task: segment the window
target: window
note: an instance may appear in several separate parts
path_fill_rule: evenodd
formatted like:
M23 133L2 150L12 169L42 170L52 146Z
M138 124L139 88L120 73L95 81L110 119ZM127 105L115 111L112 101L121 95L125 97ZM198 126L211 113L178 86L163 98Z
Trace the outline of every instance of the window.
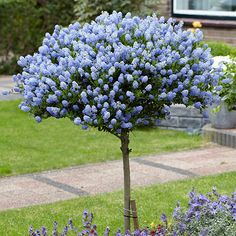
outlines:
M177 16L194 17L214 18L228 18L230 19L235 18L236 20L236 0L173 0L173 15Z

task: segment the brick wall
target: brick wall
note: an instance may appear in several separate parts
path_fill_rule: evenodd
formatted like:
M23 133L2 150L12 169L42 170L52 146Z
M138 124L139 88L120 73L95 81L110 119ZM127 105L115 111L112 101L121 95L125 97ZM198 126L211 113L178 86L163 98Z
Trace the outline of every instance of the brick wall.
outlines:
M236 46L236 29L222 28L218 28L204 27L203 25L202 32L203 30L205 40L212 41L222 41L233 45Z
M167 0L160 0L160 2L159 2L157 11L161 14L160 15L167 17L167 18L170 17L171 13L171 1Z
M191 23L194 21L201 21L203 26L202 30L204 33L205 40L212 41L222 41L236 46L236 21L225 21L213 20L199 19L177 18L177 20L183 20L185 24L186 28L191 27ZM153 10L158 12L160 16L171 17L171 11L172 7L171 4L171 0L159 0L159 3L154 6ZM146 2L157 2L154 0L146 0Z

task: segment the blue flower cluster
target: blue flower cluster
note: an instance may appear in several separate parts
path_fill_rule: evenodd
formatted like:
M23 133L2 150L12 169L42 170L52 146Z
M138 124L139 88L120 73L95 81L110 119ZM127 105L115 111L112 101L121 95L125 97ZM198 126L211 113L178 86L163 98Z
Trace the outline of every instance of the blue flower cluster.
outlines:
M141 124L149 124L150 120L164 118L168 114L170 105L174 103L182 103L187 106L192 105L200 110L213 101L214 96L213 87L218 86L218 81L222 74L221 69L212 69L213 61L211 57L210 50L207 46L200 47L200 42L203 37L202 31L198 30L194 32L182 30L182 23L177 23L172 19L167 20L153 16L142 19L129 13L124 16L120 13L114 12L110 15L104 12L92 22L81 27L79 23L70 24L68 28L63 28L57 25L51 35L47 33L37 54L20 57L18 63L23 69L23 73L13 76L24 96L24 100L20 106L23 111L33 113L36 121L40 123L43 118L52 117L58 118L67 117L74 121L75 125L81 125L85 129L90 126L116 134L124 130L128 131Z

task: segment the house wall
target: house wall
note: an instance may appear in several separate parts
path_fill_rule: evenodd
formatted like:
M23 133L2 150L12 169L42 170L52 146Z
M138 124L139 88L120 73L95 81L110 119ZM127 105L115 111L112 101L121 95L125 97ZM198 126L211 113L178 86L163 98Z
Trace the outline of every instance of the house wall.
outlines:
M204 27L204 24L202 30L203 31L205 40L212 41L220 41L228 43L233 45L236 46L236 27L235 29L225 28L220 28Z
M232 21L218 20L194 19L173 17L178 20L182 20L186 24L184 24L186 28L191 28L192 26L192 22L195 21L199 21L201 22L203 27L201 29L204 33L205 40L212 41L220 41L228 43L236 46L236 20ZM158 12L158 15L167 17L167 18L171 17L172 1L170 0L159 0L159 3L154 6L153 5L153 10ZM148 2L157 2L154 0L145 0Z

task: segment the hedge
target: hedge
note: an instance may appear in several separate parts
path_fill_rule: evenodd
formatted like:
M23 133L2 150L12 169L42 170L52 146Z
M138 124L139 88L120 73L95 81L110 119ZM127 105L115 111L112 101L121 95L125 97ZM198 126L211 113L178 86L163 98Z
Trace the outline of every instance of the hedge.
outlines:
M74 19L74 0L70 0L66 1L62 0L19 0L11 1L0 1L0 70L0 74L6 73L9 74L16 73L19 69L16 63L16 61L19 55L26 55L37 50L46 32L52 32L55 24L66 26Z
M142 16L151 15L154 13L157 13L156 8L160 2L160 0L154 0L150 1L144 0L93 0L95 1L87 0L75 0L75 5L74 9L75 9L76 20L77 20L81 23L90 22L90 21L95 19L102 11L106 11L110 13L115 10L115 11L124 13L130 12L136 15Z
M236 47L232 45L222 42L206 41L208 42L204 42L211 48L211 52L213 56L229 56L227 55L234 57L236 57Z

